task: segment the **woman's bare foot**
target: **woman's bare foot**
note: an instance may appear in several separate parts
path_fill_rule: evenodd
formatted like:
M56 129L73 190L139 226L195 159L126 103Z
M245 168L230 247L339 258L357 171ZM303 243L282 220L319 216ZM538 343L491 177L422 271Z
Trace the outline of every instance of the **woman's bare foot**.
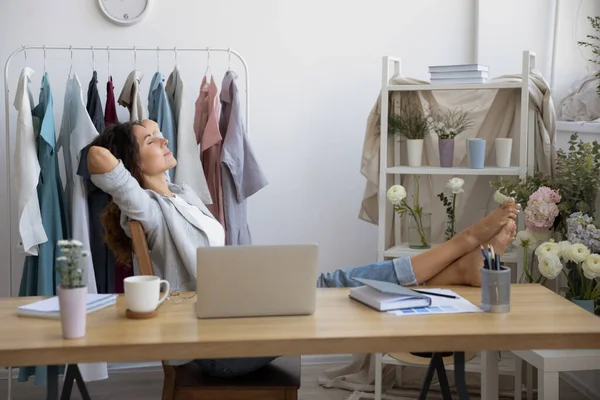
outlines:
M428 285L467 285L481 287L481 269L483 265L483 258L479 245L477 249L473 250L457 260L427 282ZM487 242L494 247L495 252L503 255L506 249L513 239L516 232L516 223L512 220L508 220L500 230L497 235Z
M519 213L520 205L513 200L505 202L501 205L489 215L468 228L461 233L468 236L474 248L477 248L481 245L487 243L501 231L509 221L514 221Z

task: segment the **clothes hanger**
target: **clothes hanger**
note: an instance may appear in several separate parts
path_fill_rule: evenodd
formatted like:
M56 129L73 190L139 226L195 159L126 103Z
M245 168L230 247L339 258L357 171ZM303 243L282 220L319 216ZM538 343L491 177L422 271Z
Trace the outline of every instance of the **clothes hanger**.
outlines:
M228 48L228 70L227 70L228 72L231 71L231 48Z
M204 77L207 78L204 87L201 89L205 92L208 92L209 88L209 82L211 82L212 78L212 72L210 69L210 49L211 48L207 47L207 67L204 74ZM210 75L208 75L210 70Z
M177 69L178 61L178 56L177 47L175 47L173 48L174 52L175 66L174 70L175 69Z
M44 67L43 71L43 75L45 75L47 70L46 65L47 67L46 58L46 47L44 44L43 49Z
M134 70L138 69L137 68L136 65L137 67L137 50L135 45L134 47Z
M73 51L72 46L69 46L70 52L70 67L68 75L68 78L71 78L73 69Z
M27 67L27 61L28 63L27 57L27 53L26 49L24 45L22 45L23 53L24 53L25 67Z
M95 60L95 55L94 46L91 46L91 50L92 64L93 69L94 73L96 71Z
M157 48L157 72L160 72L160 55L159 57L160 49L158 45Z
M109 80L113 81L110 73L110 46L107 46L107 71Z

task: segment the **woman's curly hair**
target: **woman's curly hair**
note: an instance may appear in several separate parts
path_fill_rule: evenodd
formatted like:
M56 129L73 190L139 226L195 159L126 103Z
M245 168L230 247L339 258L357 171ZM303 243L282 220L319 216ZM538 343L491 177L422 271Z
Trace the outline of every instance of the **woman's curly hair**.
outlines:
M139 146L136 137L133 132L133 126L136 125L144 126L137 122L127 122L113 125L108 127L91 142L90 146L94 146L103 147L107 149L118 159L122 162L124 166L137 181L142 186L142 174L140 166L140 161ZM111 200L101 215L101 220L104 230L104 240L115 255L115 260L123 265L131 267L132 263L132 241L125 233L120 224L121 212L118 206Z

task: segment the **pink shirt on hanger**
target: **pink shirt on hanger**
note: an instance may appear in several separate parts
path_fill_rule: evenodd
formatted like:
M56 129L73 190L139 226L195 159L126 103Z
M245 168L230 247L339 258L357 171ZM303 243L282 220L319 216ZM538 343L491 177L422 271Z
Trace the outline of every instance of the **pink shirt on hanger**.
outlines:
M225 227L222 186L221 183L221 160L222 138L218 125L220 109L220 105L218 89L211 75L210 81L207 85L207 77L203 78L199 96L195 104L194 131L196 135L196 141L200 144L202 165L213 204L207 206L209 210L218 221Z

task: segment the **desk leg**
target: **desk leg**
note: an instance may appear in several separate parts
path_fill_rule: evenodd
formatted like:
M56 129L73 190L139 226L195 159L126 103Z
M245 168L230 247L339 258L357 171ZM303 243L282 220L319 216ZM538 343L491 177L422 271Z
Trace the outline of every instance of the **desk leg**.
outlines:
M61 400L70 400L73 386L74 381L77 385L83 400L92 400L88 392L84 381L77 364L69 364L66 368L63 390L61 396Z
M374 354L375 364L375 385L374 400L382 400L382 360L383 354L381 353Z
M459 400L468 400L469 398L467 386L466 382L465 361L465 352L454 352L454 358L455 380L455 384Z
M482 371L481 376L481 399L494 400L498 399L499 394L498 367L499 362L498 355L498 351L481 351L481 358Z
M58 388L58 366L47 366L47 384L46 389L47 393L46 398L48 400L58 400L59 389Z

